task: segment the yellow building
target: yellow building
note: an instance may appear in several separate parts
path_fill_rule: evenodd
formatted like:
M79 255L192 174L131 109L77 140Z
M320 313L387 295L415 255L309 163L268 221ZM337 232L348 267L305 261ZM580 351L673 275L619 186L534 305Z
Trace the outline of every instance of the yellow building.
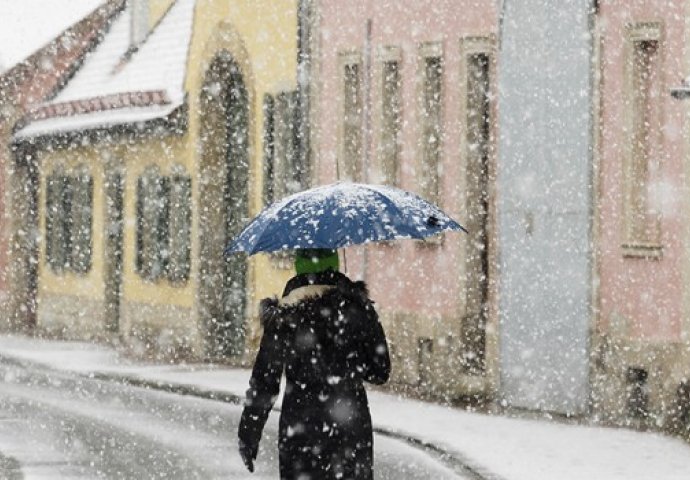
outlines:
M296 134L297 0L130 0L129 5L112 23L103 40L57 97L33 110L14 138L25 161L36 162L39 245L37 278L38 328L70 338L120 338L137 353L202 358L242 358L253 331L257 299L279 292L290 273L281 257L223 258L223 248L231 237L272 198L305 185L305 169L296 164Z

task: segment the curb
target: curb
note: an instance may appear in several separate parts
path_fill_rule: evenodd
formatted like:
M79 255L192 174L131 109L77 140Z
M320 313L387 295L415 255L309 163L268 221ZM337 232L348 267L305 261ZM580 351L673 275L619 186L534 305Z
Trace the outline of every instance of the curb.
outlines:
M155 390L176 394L190 396L239 405L243 404L244 398L229 392L200 388L194 385L173 383L146 379L130 375L105 372L93 372L89 374L81 374L97 380L118 382L126 385ZM409 434L374 426L373 431L377 434L405 442L412 447L423 450L437 458L457 473L475 480L505 480L500 477L475 464L467 458L455 452L451 452L439 446ZM280 412L280 408L273 406L273 411Z
M87 373L55 368L42 363L6 355L0 351L0 361L24 367L37 367L47 370L63 373L67 373L100 381L120 383L124 385L188 396L237 405L242 405L245 398L226 391L201 388L195 385L174 383L142 378L138 376L111 372L96 371ZM455 472L473 480L505 480L504 478L493 474L464 456L455 452L451 452L443 447L406 433L374 426L373 431L380 435L404 442L414 448L421 449L435 457ZM273 407L273 411L280 411L280 407Z

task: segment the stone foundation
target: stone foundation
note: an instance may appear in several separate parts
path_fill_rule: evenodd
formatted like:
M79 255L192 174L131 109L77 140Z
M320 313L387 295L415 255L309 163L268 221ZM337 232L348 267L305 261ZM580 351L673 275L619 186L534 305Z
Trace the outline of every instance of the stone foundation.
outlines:
M168 304L151 304L123 301L121 307L120 334L125 345L134 356L141 358L151 358L177 360L198 360L203 358L202 333L197 325L196 318L192 309Z
M690 346L678 343L654 343L635 341L609 335L601 335L593 352L592 381L592 410L597 419L614 424L642 428L646 427L673 430L684 428L684 422L690 430L690 397L684 398L686 381L690 376L690 364L687 351Z
M60 294L48 294L44 293L39 295L37 310L37 326L39 330L51 336L75 340L104 340L110 336L105 329L105 305L103 300L79 296Z
M464 372L462 362L463 349L462 341L459 335L449 334L449 332L459 332L458 320L454 318L444 318L432 319L412 314L380 312L380 316L388 339L392 362L391 383L395 387L412 388L422 394L447 400L471 397L480 397L484 399L489 396L489 375L471 375Z

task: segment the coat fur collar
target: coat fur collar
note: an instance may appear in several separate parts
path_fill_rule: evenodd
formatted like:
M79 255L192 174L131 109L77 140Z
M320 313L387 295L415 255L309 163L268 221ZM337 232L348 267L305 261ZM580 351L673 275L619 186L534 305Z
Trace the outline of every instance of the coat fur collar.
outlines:
M304 285L306 286L299 287L291 291L285 296L278 300L278 306L294 306L309 299L321 297L327 292L334 289L335 287L331 285Z
M314 275L308 274L295 276L288 283L282 298L268 298L261 300L259 308L260 323L264 325L273 319L277 319L290 310L298 308L304 303L335 295L351 301L364 303L369 302L367 285L362 281L353 281L343 274L338 272L329 272L325 274Z

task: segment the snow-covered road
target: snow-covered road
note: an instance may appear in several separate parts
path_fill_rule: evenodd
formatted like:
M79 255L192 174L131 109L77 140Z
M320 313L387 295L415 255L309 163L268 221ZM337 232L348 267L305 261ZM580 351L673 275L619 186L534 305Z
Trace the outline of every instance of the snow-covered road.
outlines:
M169 478L176 479L250 478L262 479L277 478L277 451L276 447L277 415L273 413L264 436L255 475L249 475L242 465L236 449L236 430L241 408L236 405L150 390L116 383L87 378L73 374L0 361L0 478L18 479L71 479L102 478L125 479ZM376 436L376 479L463 479L431 454L394 439Z

